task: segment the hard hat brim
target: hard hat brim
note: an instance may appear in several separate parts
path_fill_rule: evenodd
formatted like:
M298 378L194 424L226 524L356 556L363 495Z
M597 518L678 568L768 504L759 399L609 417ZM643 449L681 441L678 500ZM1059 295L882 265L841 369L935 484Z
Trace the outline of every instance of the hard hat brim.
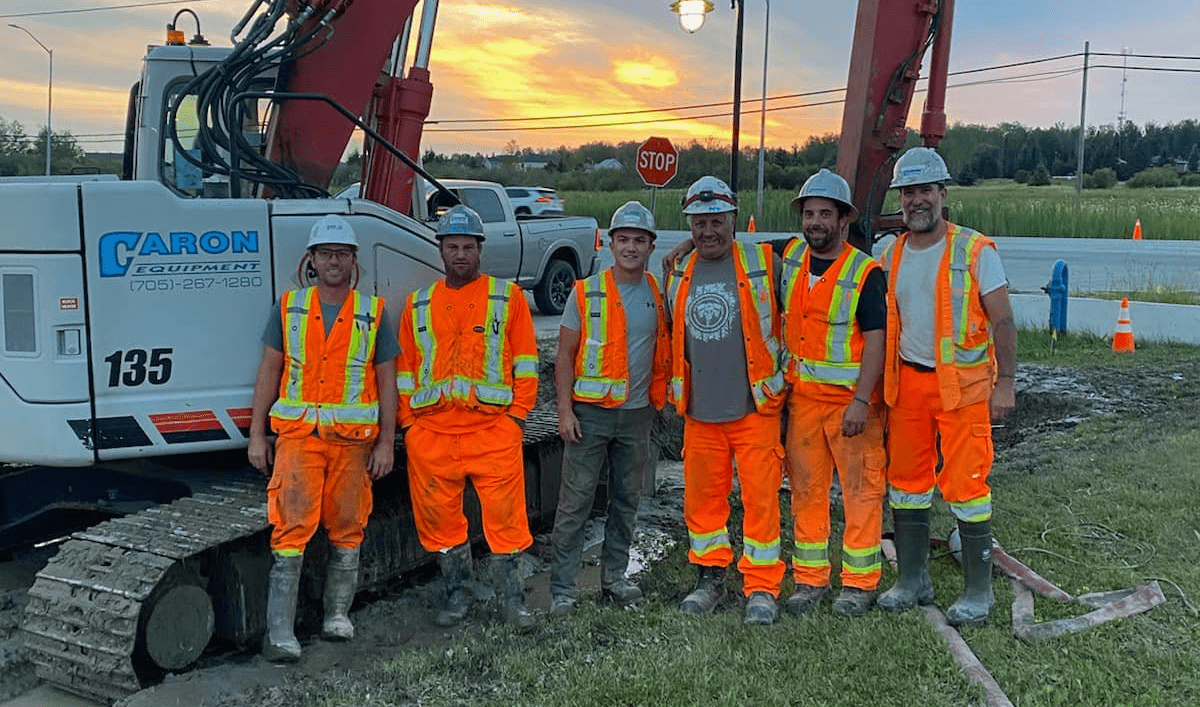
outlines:
M848 219L848 223L852 223L858 220L859 214L858 210L853 204L828 196L821 196L813 194L812 195L798 196L793 198L791 202L791 210L797 214L802 214L804 200L816 197L825 198L836 203L842 204L849 207Z

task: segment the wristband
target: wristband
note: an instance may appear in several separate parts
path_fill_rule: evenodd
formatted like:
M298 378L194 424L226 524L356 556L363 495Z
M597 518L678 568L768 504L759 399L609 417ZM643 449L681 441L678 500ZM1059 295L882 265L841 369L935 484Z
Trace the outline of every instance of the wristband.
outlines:
M853 396L853 400L867 406L871 405L869 400L865 400L857 396Z
M1005 373L998 373L997 376L999 378L1015 378L1015 374Z

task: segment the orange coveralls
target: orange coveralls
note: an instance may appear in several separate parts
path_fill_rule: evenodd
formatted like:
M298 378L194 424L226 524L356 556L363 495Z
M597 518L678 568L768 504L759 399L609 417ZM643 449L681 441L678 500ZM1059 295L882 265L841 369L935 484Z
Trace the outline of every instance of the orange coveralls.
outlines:
M756 410L735 421L710 423L687 417L691 367L685 356L686 304L696 256L694 252L681 261L667 282L672 316L672 366L671 397L680 415L685 417L684 443L685 517L690 539L689 562L702 566L726 567L734 560L727 522L730 512L728 497L732 490L733 464L736 458L744 510L743 527L743 554L737 565L744 578L744 596L763 590L778 598L785 566L780 557L780 512L778 494L781 487L784 450L780 440L780 412L787 392L780 361L779 318L774 295L773 260L769 245L733 243L742 328L747 358L747 373Z
M378 390L374 363L375 341L384 306L383 300L354 291L347 297L327 338L315 287L287 292L281 299L281 314L284 324L285 373L281 380L279 398L270 408L271 427L277 434L274 470L268 485L268 520L273 526L270 547L279 554L301 554L320 523L326 528L332 546L350 550L360 545L372 506L372 482L365 468L378 432Z
M907 232L888 246L879 258L889 275L887 343L884 371L884 396L888 407L889 498L893 508L921 509L931 507L935 482L956 518L965 522L980 522L991 518L992 506L988 479L993 457L989 404L994 382L994 347L988 320L978 288L975 267L983 247L996 247L991 240L971 229L948 222L946 250L939 268L935 298L935 337L936 367L932 372L902 364L899 354L900 317L894 294ZM940 473L936 473L939 447L943 460Z
M408 458L408 477L418 538L427 551L436 552L464 544L468 539L468 522L463 510L465 482L470 479L480 500L484 533L493 554L521 552L532 544L526 506L521 426L513 418L524 419L537 401L537 347L529 306L523 292L513 283L483 275L457 290L446 287L444 280L410 294L401 316L398 335L401 353L397 360L398 423L407 430L404 440Z
M810 255L801 238L792 240L783 256L784 342L789 354L788 377L791 386L786 444L794 521L793 577L797 584L828 586L832 574L829 553L830 515L829 496L835 465L841 478L845 524L843 535L841 585L874 591L881 576L882 501L885 489L885 456L883 438L883 410L877 390L858 394L871 400L864 431L852 437L844 437L841 430L842 417L854 398L865 344L856 316L859 299L868 274L880 267L868 256L849 245L810 289Z

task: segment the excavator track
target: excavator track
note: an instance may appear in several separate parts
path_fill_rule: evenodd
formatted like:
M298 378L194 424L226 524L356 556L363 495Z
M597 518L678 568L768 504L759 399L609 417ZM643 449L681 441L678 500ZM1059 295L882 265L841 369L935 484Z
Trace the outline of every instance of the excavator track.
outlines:
M242 645L255 641L263 629L267 569L270 565L265 480L230 473L228 481L217 481L191 496L99 524L73 535L37 575L30 592L23 628L27 651L39 677L61 688L104 703L112 703L160 681L167 672L185 670L195 663L214 636ZM427 562L430 556L416 542L406 484L389 476L386 496L378 498L363 546L360 590L380 587L401 574ZM535 409L527 421L525 437L526 489L531 520L536 527L552 516L561 464L556 412L551 407Z

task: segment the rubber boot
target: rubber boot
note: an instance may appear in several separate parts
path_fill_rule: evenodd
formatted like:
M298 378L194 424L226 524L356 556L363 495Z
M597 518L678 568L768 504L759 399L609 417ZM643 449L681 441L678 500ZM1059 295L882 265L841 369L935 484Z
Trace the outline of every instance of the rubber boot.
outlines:
M958 520L958 527L961 543L961 558L965 583L964 592L946 611L947 622L955 626L981 626L985 624L994 602L992 583L992 569L993 547L990 520L971 523Z
M681 604L681 609L685 614L700 616L712 613L717 605L724 597L726 593L725 575L726 567L700 566L697 585L693 591L687 595Z
M524 593L524 581L521 575L519 553L493 555L491 560L494 576L496 577L501 605L501 616L504 621L519 628L528 628L536 623L536 617L526 608Z
M470 544L465 543L438 553L437 560L446 588L447 597L445 606L436 616L434 621L437 626L448 627L457 625L463 621L469 612L470 595L465 583L472 578L472 560Z
M878 598L877 605L886 611L908 611L919 605L933 604L934 593L928 569L930 524L929 509L893 509L898 570L898 577L895 585Z
M354 627L349 618L348 613L353 601L358 581L360 548L346 549L332 547L326 574L323 602L324 606L324 617L322 629L322 637L329 640L344 641L354 639Z
M281 555L273 552L274 561L268 576L267 631L263 639L262 653L265 659L272 662L293 662L299 660L301 653L301 647L294 634L294 626L303 555L299 554L293 555Z

